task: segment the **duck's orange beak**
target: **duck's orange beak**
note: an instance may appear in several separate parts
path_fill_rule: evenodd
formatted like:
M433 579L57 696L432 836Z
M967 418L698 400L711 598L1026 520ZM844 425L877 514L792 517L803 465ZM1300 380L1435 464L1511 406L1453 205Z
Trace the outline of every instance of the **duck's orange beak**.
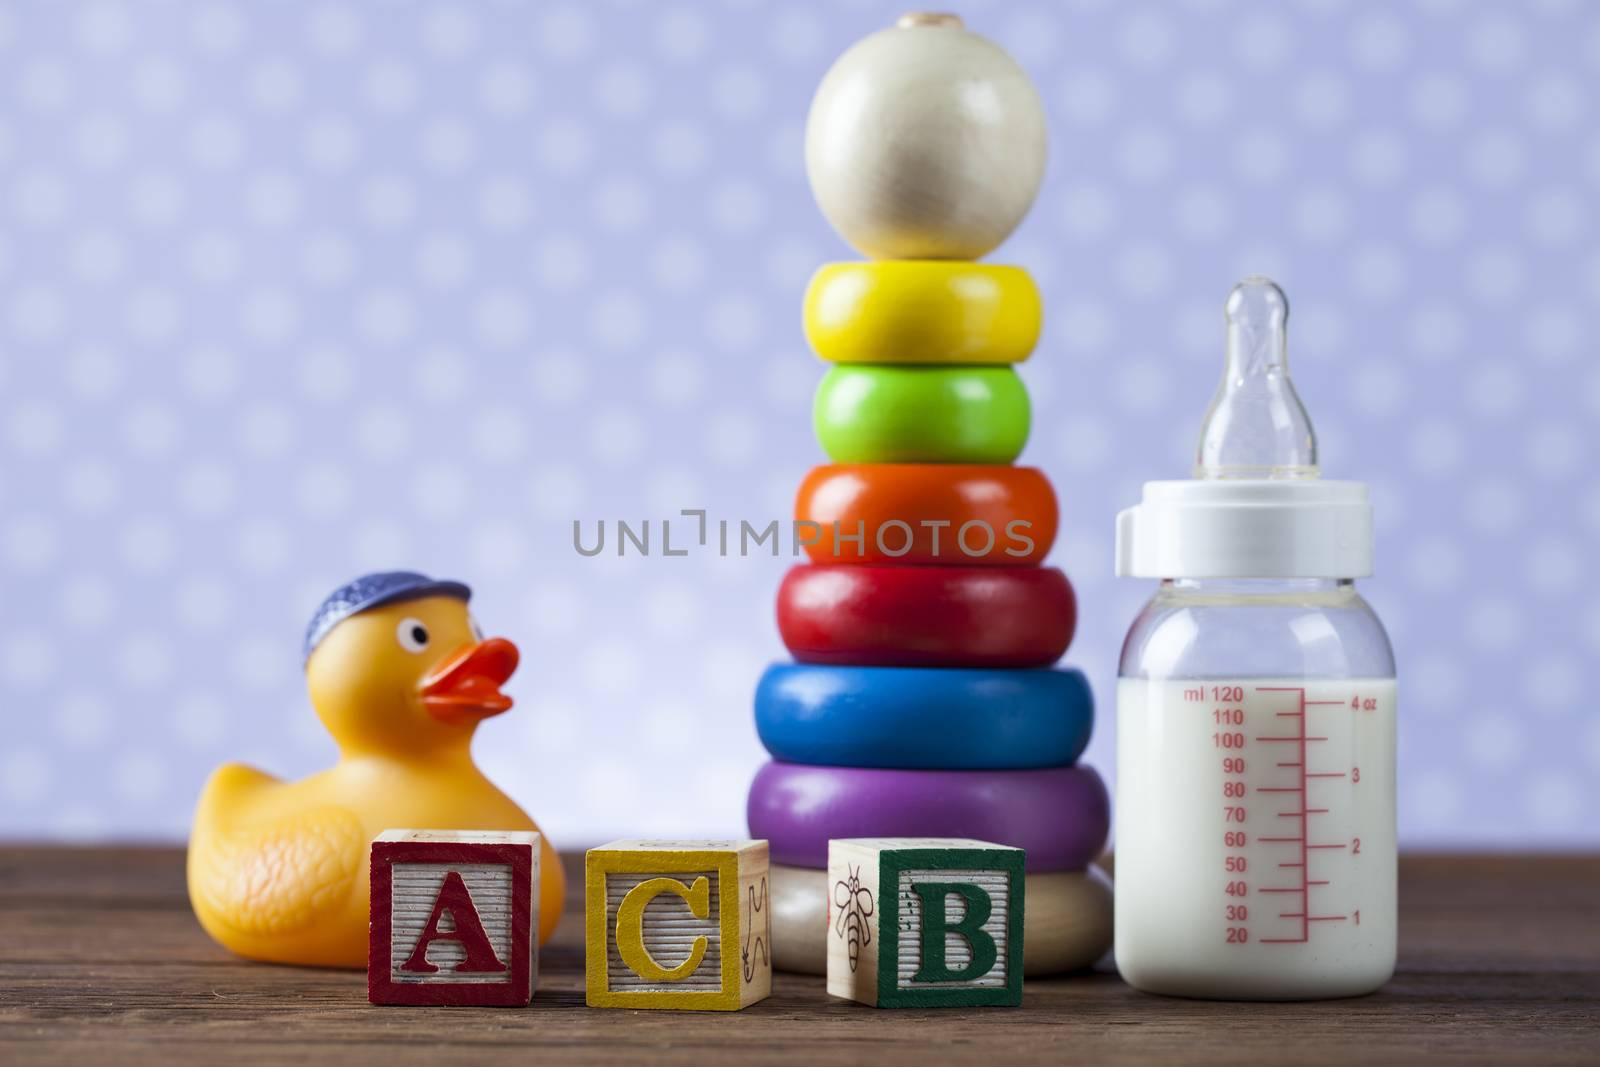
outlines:
M519 651L510 641L496 637L463 649L449 657L421 680L420 689L424 705L433 716L443 722L461 722L488 717L508 710L514 702L499 690L514 672L519 662Z

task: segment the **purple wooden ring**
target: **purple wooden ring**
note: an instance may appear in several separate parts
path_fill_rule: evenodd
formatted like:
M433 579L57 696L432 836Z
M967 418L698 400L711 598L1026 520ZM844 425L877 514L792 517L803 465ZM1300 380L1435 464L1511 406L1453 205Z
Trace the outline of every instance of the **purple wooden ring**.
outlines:
M1100 776L1088 766L1019 770L903 770L810 766L773 761L760 768L747 799L750 836L769 840L771 862L795 867L826 868L829 839L861 837L966 837L1024 849L1028 871L1042 872L1084 869L1102 850L1109 831L1109 798Z

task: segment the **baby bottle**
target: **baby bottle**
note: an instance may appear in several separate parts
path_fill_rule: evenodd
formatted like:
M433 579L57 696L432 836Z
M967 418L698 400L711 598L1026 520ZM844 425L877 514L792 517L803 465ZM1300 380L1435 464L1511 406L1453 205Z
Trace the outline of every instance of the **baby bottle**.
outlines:
M1364 484L1320 479L1313 426L1290 380L1286 359L1287 298L1271 280L1252 276L1234 288L1226 304L1226 371L1203 424L1193 480L1147 482L1141 503L1118 516L1116 566L1118 575L1159 579L1161 584L1126 635L1117 692L1118 762L1115 847L1115 957L1120 972L1131 985L1152 993L1211 998L1298 999L1360 995L1379 988L1393 973L1396 952L1395 669L1385 629L1353 584L1372 571L1372 515Z

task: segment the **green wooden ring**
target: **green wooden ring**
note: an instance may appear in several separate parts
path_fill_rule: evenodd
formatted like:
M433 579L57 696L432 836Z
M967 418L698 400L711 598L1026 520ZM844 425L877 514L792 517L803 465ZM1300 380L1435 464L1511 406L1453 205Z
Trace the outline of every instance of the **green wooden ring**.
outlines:
M1024 384L1011 367L911 367L876 365L839 365L830 370L817 389L813 415L816 435L825 452L835 463L932 463L1009 464L1017 458L1026 443L1030 426L1030 403Z

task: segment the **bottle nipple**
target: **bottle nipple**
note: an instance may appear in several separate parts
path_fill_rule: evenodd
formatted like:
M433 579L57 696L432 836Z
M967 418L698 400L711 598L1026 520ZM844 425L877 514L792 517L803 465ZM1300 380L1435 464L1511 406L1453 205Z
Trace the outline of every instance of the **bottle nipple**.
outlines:
M1319 477L1315 435L1308 414L1291 382L1287 362L1287 297L1275 283L1264 276L1250 276L1233 288L1225 305L1227 341L1225 373L1207 411L1200 435L1195 477L1203 479L1302 479Z

